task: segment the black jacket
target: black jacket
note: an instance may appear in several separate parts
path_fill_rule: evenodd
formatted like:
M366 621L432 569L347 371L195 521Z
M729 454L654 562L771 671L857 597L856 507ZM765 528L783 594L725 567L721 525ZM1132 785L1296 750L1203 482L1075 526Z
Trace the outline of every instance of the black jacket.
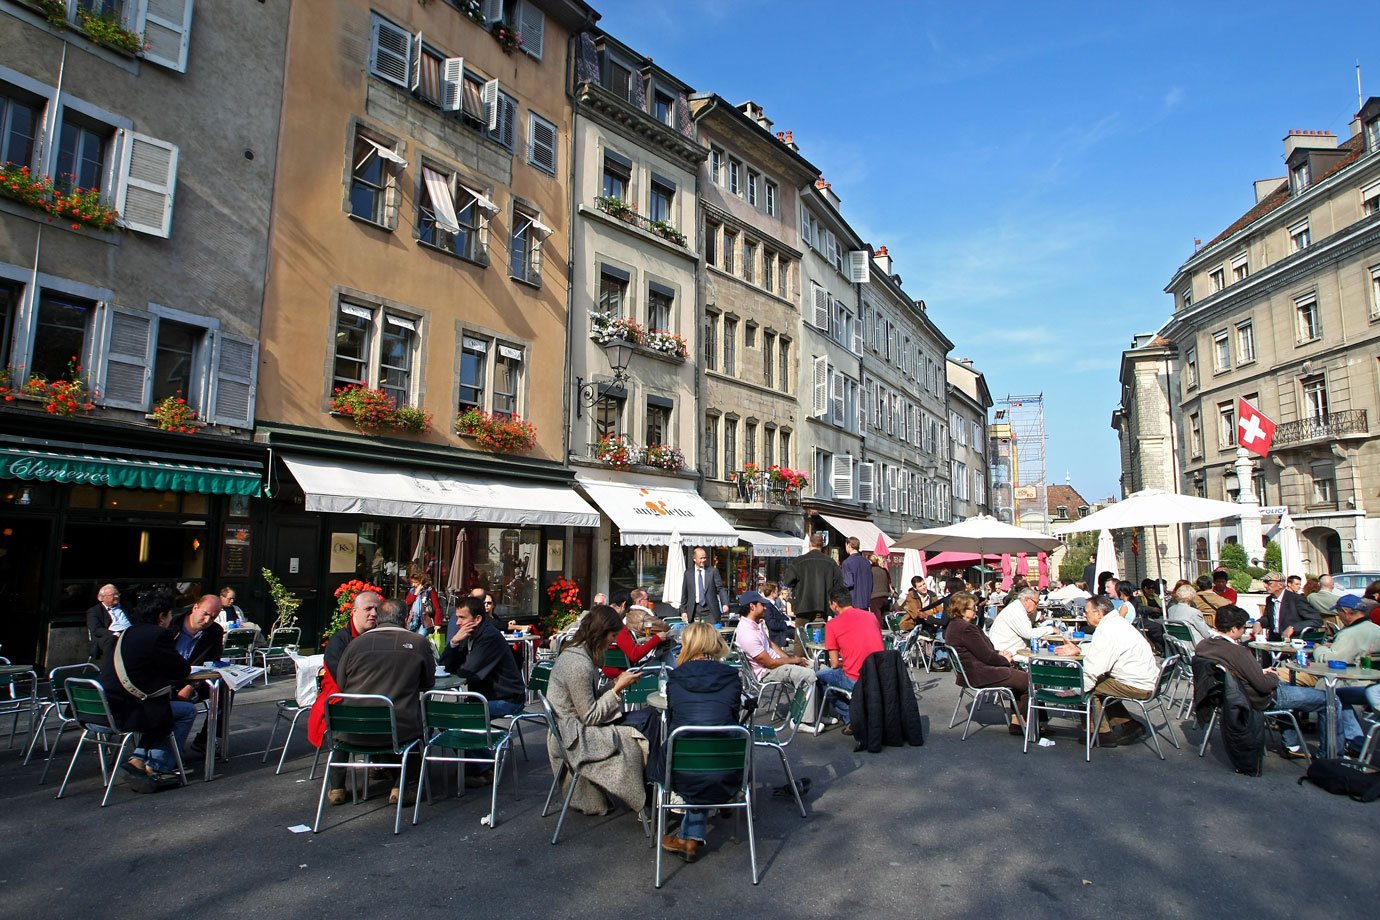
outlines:
M191 653L187 660L190 665L196 666L221 659L223 652L224 629L213 619L197 637ZM173 617L169 629L176 640L190 611Z
M778 601L768 601L764 618L770 639L783 649L787 647L793 635L794 626L786 616L783 605L780 605Z
M1272 597L1266 600L1264 616L1271 639L1280 637L1285 630L1292 626L1295 631L1295 635L1305 627L1319 627L1323 625L1322 614L1304 599L1302 595L1286 590L1277 599Z
M107 658L117 639L117 634L113 633L109 629L112 619L104 604L98 602L86 611L86 622L90 642L89 649L89 656L93 661Z
M702 659L688 662L672 670L667 680L666 692L669 714L668 733L684 726L738 725L741 706L741 685L738 670L721 662ZM680 774L674 787L691 803L710 803L727 800L736 793L742 782L741 771ZM655 777L663 773L664 752L656 758Z
M709 609L708 623L718 623L723 616L722 610L729 602L729 596L718 569L706 564L705 569L704 585L705 605ZM686 618L687 622L693 621L697 604L697 583L696 566L692 564L687 569L683 578L681 612Z
M435 658L430 642L424 637L400 627L375 627L349 643L334 675L342 693L384 695L393 700L398 740L403 743L419 738L423 729L420 693L435 686ZM343 733L342 740L359 740ZM362 743L377 743L378 739L370 738Z
M1191 661L1194 677L1194 711L1200 726L1205 726L1214 708L1220 707L1219 720L1222 744L1233 766L1237 771L1254 776L1260 775L1265 741L1265 733L1263 712L1254 708L1238 680L1229 670L1223 680L1224 692L1219 694L1217 690L1219 675L1216 660L1196 655Z
M125 690L115 670L115 644L111 643L111 652L101 662L100 681L105 690L117 728L126 731L140 731L151 741L163 738L172 730L173 721L170 703L173 692L185 684L191 666L176 651L173 633L154 623L133 624L120 638L120 653L130 680L144 694L162 693L154 698L141 700Z
M812 550L788 563L782 583L792 591L792 600L797 616L824 615L829 609L829 597L837 591L845 590L841 569L838 564L821 552Z
M873 753L880 752L883 745L898 746L905 744L919 746L924 744L923 727L909 674L901 655L892 649L872 653L864 661L850 704L851 724L857 743L854 751L867 750Z
M510 647L490 618L486 616L474 634L458 645L447 644L438 662L449 672L465 679L469 691L483 694L489 701L500 700L521 704L526 702L526 693L520 670Z

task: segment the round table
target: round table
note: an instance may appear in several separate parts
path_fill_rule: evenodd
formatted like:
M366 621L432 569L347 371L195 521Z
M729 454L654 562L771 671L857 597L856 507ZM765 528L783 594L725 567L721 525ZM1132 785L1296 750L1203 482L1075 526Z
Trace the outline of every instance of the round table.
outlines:
M1372 683L1380 681L1380 670L1349 666L1344 669L1335 669L1328 666L1326 661L1315 661L1307 666L1299 665L1296 661L1284 660L1277 665L1291 671L1307 673L1316 677L1323 683L1327 700L1327 708L1330 715L1334 711L1336 704L1336 689L1338 681L1344 679ZM1329 730L1323 757L1333 757L1341 747L1339 734L1340 730L1339 720L1333 718L1329 715Z

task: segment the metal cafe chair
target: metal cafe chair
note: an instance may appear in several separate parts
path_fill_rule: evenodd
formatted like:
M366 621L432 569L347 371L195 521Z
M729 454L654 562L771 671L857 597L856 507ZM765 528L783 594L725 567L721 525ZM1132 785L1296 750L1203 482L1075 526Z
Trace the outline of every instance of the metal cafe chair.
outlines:
M1054 716L1081 719L1085 725L1085 760L1089 762L1094 733L1094 722L1092 718L1093 694L1083 690L1083 671L1081 662L1067 659L1049 658L1030 658L1029 683L1025 739L1022 752L1028 752L1031 736L1030 726L1036 723L1036 713L1042 711Z
M456 763L458 795L464 795L464 769L466 764L491 764L493 769L490 810L487 823L491 829L496 825L497 794L505 761L510 752L511 730L493 726L489 716L487 699L481 694L473 692L431 690L422 695L422 703L425 743L421 750L422 768L420 783L430 805L432 789L426 765L433 762ZM421 800L420 789L412 820L413 825L418 823Z
M949 728L955 727L958 712L965 698L970 698L971 702L961 739L965 741L975 713L983 704L984 700L994 704L1005 703L1011 712L1016 712L1016 699L1013 691L1006 687L991 687L979 688L971 686L958 654L950 648L948 656L955 670L960 690Z
M64 732L70 727L79 731L81 727L73 716L70 701L67 696L65 682L69 677L83 677L96 678L100 671L94 664L85 663L56 667L49 672L49 698L43 702L37 727L33 733L24 760L25 766L29 763L37 745L41 740L46 751L44 768L38 784L43 784ZM57 733L50 748L46 733L47 721L51 715L57 722Z
M754 746L748 729L742 726L684 726L675 730L667 741L663 779L655 784L656 840L666 835L666 812L672 809L685 811L696 810L740 809L746 811L752 882L758 884L752 793L751 759ZM695 774L724 774L741 770L742 780L736 793L720 802L690 804L681 796L672 796L680 790L679 784ZM655 846L655 886L661 888L663 847Z
M1142 700L1137 698L1108 696L1103 698L1103 705L1095 730L1100 731L1105 718L1107 704L1115 701L1137 705L1151 729L1151 736L1160 759L1165 759L1159 740L1159 732L1150 716L1150 707L1158 707L1164 722L1164 729L1171 743L1178 749L1179 745L1173 734L1172 724L1164 703L1168 697L1168 688L1178 668L1179 657L1175 655L1163 660L1153 694L1147 699Z
M816 688L815 682L808 682L798 687L791 703L789 718L784 729L779 730L776 726L751 723L747 726L751 732L754 750L761 748L773 749L778 753L789 786L800 809L802 817L806 817L807 813L785 751L798 732L808 710ZM755 758L753 768L755 773Z
M398 739L396 714L392 700L386 696L374 694L351 694L337 693L329 695L325 704L325 717L331 745L324 772L313 833L319 832L332 770L358 770L383 769L400 771L398 800L396 805L394 834L400 831L408 762L421 743L419 738L402 745ZM356 740L344 741L342 735L358 738L377 739L374 745ZM391 753L397 760L378 759ZM336 761L337 754L345 755L344 761ZM364 759L354 760L354 755L365 755Z
M99 760L105 791L101 801L101 808L106 806L127 751L132 751L141 743L142 735L135 731L124 732L116 728L105 691L100 682L87 678L74 677L66 679L66 693L70 702L73 716L83 729L56 798L62 798L84 744L89 740L93 743ZM175 742L172 747L176 758L182 785L186 785L188 781L179 746ZM114 762L108 766L105 759L106 749L115 749Z
M292 659L292 653L296 653L300 645L301 629L297 627L275 629L271 634L268 647L254 650L252 656L257 657L264 670L264 685L268 686L269 678L270 662L288 660Z

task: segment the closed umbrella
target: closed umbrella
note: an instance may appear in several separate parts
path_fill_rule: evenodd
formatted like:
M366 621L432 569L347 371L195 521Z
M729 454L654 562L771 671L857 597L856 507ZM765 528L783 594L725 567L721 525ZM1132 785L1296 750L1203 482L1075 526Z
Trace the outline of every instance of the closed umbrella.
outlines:
M1011 557L1009 553L1003 553L1001 559L1002 580L1001 585L1003 591L1009 591L1013 584L1012 565Z
M1280 548L1282 573L1287 577L1295 575L1301 576L1305 575L1302 551L1296 526L1290 515L1286 511L1281 517L1278 528L1277 538Z
M901 550L903 561L898 594L910 588L912 578L919 576L923 578L926 574L925 561L922 553L916 550Z
M1050 583L1048 554L1041 552L1037 555L1038 575L1038 587L1042 589L1048 588Z
M884 558L889 556L891 551L884 536L879 533L874 550L874 554Z
M1100 578L1102 572L1111 572L1114 576L1119 573L1113 540L1110 531L1104 529L1099 533L1094 579ZM1095 583L1088 586L1090 591L1094 591L1098 588Z
M1028 560L1027 552L1018 552L1014 570L1014 574L1019 577L1027 577L1029 573Z
M450 568L445 588L449 595L457 596L463 593L466 566L467 532L462 526L458 532Z
M684 541L679 531L674 531L671 538L665 572L665 580L661 599L662 603L678 608L681 606L683 582L686 569L684 551Z

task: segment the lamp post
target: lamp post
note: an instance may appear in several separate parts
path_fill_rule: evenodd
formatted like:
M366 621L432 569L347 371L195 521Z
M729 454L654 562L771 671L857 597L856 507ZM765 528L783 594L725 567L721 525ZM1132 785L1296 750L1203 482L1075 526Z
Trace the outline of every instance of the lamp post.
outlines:
M622 337L615 337L605 341L602 346L612 371L612 378L608 385L618 389L628 380L627 367L635 347L633 343ZM600 398L600 387L598 381L576 377L576 406L577 418L582 416L584 408L593 408Z

